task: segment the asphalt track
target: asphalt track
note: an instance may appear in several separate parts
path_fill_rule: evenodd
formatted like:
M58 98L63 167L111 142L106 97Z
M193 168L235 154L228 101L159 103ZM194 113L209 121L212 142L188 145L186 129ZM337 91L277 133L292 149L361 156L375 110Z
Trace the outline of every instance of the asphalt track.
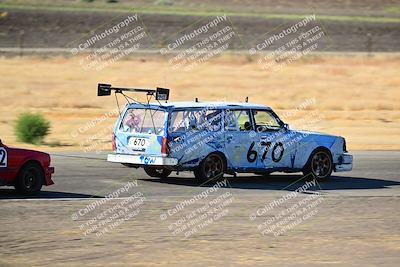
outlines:
M311 195L317 194L322 202L312 210L315 214L306 217L302 223L287 229L279 235L261 233L260 225L267 218L274 218L279 215L281 210L275 209L261 216L251 217L263 207L286 196L306 183L301 175L275 174L267 178L254 175L242 174L235 178L229 176L226 184L208 196L184 207L175 214L170 211L182 203L211 190L215 183L201 185L188 173L173 174L165 182L149 177L140 169L131 169L118 164L109 163L104 160L105 156L80 153L52 154L52 164L57 171L54 177L55 185L43 188L41 194L29 198L17 195L12 188L0 188L0 215L2 219L0 234L0 266L75 266L80 263L89 266L103 266L105 262L111 266L265 266L327 266L397 266L400 259L400 152L355 152L354 157L354 167L352 172L335 174L331 179L310 186L296 198L283 203L283 207L288 208ZM85 234L82 226L104 210L109 210L139 191L145 202L134 207L139 213L132 213L132 218L101 236L96 236L96 231ZM222 216L213 215L215 220L208 224L203 224L190 233L175 231L178 221L209 202L212 196L216 198L228 194L233 199L219 210ZM112 200L85 214L78 214L82 209L110 194L119 191ZM133 187L124 192L118 190L130 183Z
M43 187L41 195L29 198L49 199L90 198L94 196L102 197L132 180L137 179L149 196L157 198L175 196L185 196L188 191L192 192L201 191L203 187L212 186L212 182L202 185L194 179L193 174L189 172L174 173L165 181L148 177L142 169L127 168L119 164L105 162L106 154L68 153L52 154L52 164L56 169L54 179L55 185ZM400 188L395 187L400 184L400 152L370 152L366 151L353 153L354 157L353 172L333 173L333 177L327 181L319 183L321 191L334 195L353 196L393 196L400 197ZM282 189L294 182L302 178L301 174L288 174L274 173L269 178L248 174L241 174L236 178L226 175L229 180L229 186L233 189L241 189L240 194L264 194L281 195L285 193ZM25 197L17 195L12 189L0 189L0 199L24 199ZM286 189L291 191L301 181Z

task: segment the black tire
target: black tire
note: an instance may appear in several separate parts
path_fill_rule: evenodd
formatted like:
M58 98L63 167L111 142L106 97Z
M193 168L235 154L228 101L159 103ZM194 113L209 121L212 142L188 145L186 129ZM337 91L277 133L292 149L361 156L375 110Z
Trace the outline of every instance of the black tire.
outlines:
M170 170L164 167L155 167L145 166L144 169L145 173L151 177L163 178L167 178L172 172L172 170Z
M304 175L311 179L313 178L320 179L326 179L330 177L333 170L333 165L331 153L324 149L320 149L312 153L303 171Z
M16 180L15 187L16 191L25 195L33 195L38 193L41 189L45 179L43 171L39 164L31 162L24 165L19 172Z
M224 174L225 168L225 162L223 158L220 154L214 153L210 154L206 157L206 158L201 161L198 167L194 170L194 174L197 180L202 181L208 181L213 180L222 179Z

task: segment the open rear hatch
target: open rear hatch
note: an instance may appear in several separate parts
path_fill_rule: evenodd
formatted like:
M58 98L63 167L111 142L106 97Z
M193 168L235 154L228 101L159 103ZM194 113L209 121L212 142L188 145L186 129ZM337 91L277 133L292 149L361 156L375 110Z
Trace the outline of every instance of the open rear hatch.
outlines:
M160 102L169 100L169 89L156 87L158 89L123 88L113 87L109 84L98 84L97 96L109 96L112 92L123 95L128 104L115 126L112 139L114 154L109 154L107 160L112 162L127 163L135 165L176 165L178 160L168 157L167 125L168 113L166 109ZM141 93L145 93L147 97L147 103L141 103L123 93L127 91ZM153 96L158 101L159 105L149 104ZM119 108L117 95L116 97L117 104Z
M146 155L161 156L167 154L166 139L166 128L167 112L163 109L147 108L132 106L132 105L126 109L120 122L115 128L115 149L117 154L125 154Z

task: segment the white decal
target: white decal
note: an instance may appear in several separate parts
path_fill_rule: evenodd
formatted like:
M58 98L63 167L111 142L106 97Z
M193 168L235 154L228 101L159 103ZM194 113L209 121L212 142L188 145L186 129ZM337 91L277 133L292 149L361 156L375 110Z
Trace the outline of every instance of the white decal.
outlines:
M134 150L145 151L145 150L149 145L149 140L145 138L139 138L133 137L129 139L128 143L128 147L132 148Z
M5 148L1 147L0 148L0 168L6 168L7 166L7 152Z

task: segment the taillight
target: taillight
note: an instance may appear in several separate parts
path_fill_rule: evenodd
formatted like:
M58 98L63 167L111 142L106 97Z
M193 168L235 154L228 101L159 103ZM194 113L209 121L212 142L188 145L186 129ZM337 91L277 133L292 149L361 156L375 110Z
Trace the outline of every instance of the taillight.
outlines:
M112 134L112 150L115 151L116 151L115 135L113 132Z
M343 152L348 152L347 149L346 145L346 141L343 137Z
M169 153L168 141L167 137L162 137L161 152L163 154L164 154L168 155Z

